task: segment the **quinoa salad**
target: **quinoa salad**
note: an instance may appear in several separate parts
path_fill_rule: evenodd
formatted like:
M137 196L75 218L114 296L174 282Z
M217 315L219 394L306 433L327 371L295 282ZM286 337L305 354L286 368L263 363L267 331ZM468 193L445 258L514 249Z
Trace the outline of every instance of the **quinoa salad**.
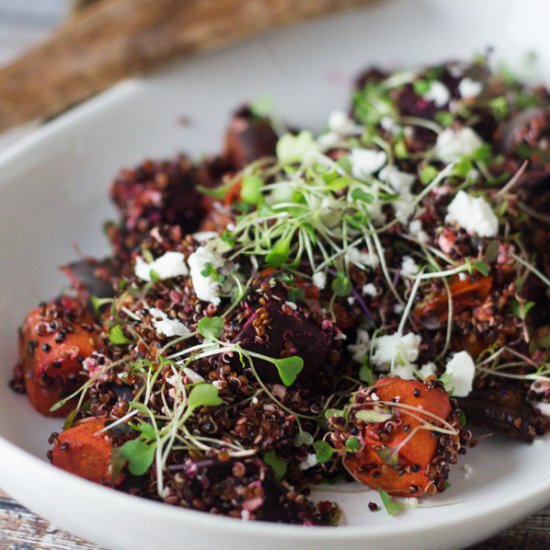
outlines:
M231 117L221 154L196 161L184 155L168 160L146 160L136 168L122 170L111 184L111 196L120 217L104 227L113 252L106 259L82 258L62 267L71 289L29 311L19 331L20 356L10 383L13 390L26 394L39 414L65 418L62 432L43 435L52 445L47 457L55 466L115 490L185 508L243 519L307 525L337 525L342 516L337 502L322 500L319 485L348 481L378 492L386 511L392 515L448 488L449 471L474 444L482 453L484 437L508 437L516 445L528 445L550 431L550 92L544 87L529 87L505 70L492 70L484 56L467 63L452 62L413 71L368 70L357 79L348 110L332 112L322 133L283 125L265 99L243 106Z

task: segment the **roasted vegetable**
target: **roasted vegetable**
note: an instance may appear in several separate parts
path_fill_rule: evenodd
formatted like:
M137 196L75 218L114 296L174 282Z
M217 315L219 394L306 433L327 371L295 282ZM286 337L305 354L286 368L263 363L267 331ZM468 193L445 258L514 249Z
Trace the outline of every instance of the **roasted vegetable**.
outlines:
M85 377L81 362L97 348L98 330L90 313L75 299L63 296L51 302L42 305L28 314L20 330L20 363L16 370L23 378L25 389L33 406L44 415L53 416L65 416L71 409L71 402L54 412L50 411L53 405L79 387Z
M358 392L352 402L350 420L352 429L346 436L345 442L355 436L361 448L355 452L348 452L344 458L344 465L351 475L360 482L375 489L384 490L393 495L404 496L420 496L444 490L450 464L455 464L465 436L461 431L457 413L444 389L435 380L423 382L392 377L379 379L375 384ZM349 449L349 442L344 446Z
M91 418L82 421L58 435L50 455L51 462L56 466L62 469L91 481L105 485L118 485L123 481L124 475L119 473L113 480L113 448L110 431L98 433L105 428L106 423L105 419Z

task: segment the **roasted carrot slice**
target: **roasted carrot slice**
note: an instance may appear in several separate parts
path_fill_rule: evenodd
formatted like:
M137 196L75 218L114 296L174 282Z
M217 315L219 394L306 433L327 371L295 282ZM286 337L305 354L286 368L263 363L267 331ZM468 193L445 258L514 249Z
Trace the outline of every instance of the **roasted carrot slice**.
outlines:
M44 415L55 416L65 416L71 409L71 403L53 413L49 409L63 397L78 387L82 381L82 361L97 348L98 333L91 315L80 302L68 297L62 297L54 301L40 306L28 314L20 330L20 368L29 398L34 407Z
M490 293L493 281L492 277L488 276L483 276L473 275L462 280L457 276L452 278L449 283L449 288L453 303L453 312L458 313L472 307L480 305ZM448 295L446 289L444 288L437 292L427 296L424 301L414 308L414 315L420 319L424 319L430 317L435 317L441 322L445 322L448 317Z
M436 381L425 382L389 377L380 379L374 385L359 392L353 407L352 424L361 431L361 450L345 455L344 465L356 480L375 489L384 490L391 494L401 496L421 496L443 490L448 471L448 463L455 461L460 444L460 428L457 419L453 415L453 410L448 394ZM445 459L441 461L439 455L445 455Z
M97 433L105 427L106 420L97 418L90 418L79 423L60 434L51 452L51 462L56 466L64 470L94 482L106 485L119 485L124 477L120 474L113 480L112 456L113 448L110 432Z

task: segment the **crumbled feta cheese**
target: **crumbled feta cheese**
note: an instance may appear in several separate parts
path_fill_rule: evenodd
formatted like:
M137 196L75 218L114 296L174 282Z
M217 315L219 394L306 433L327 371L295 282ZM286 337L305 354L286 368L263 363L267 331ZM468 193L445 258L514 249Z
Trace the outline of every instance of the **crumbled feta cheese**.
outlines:
M401 268L401 274L405 277L413 276L417 274L419 270L418 266L411 256L405 256L402 261Z
M464 464L462 467L462 469L464 473L464 477L465 479L469 479L473 473L473 468L468 464Z
M403 312L405 308L404 304L396 303L393 308L394 313L399 314L403 313Z
M182 253L169 251L164 254L152 262L147 264L139 255L136 259L134 271L135 275L142 280L149 282L151 281L151 270L162 280L187 274L188 272L184 257Z
M430 362L423 365L422 366L419 371L422 378L422 379L426 379L428 376L435 375L437 370L437 368L435 364Z
M301 470L306 470L315 466L319 463L318 462L316 455L312 453L311 453L306 456L306 459L301 462L300 462L299 466Z
M356 343L348 345L348 350L352 355L353 360L359 363L362 363L364 357L369 354L370 344L370 338L368 332L364 330L360 329L357 332Z
M408 498L404 498L402 501L403 504L410 505L414 506L419 504L419 499L415 497L406 497Z
M362 294L365 295L373 297L377 296L378 292L377 289L374 284L370 283L368 283L362 287Z
M375 342L375 351L371 361L382 370L388 370L392 363L402 364L404 365L415 362L418 356L421 337L412 333L408 333L404 335L395 332L395 334L378 337Z
M426 244L429 240L429 236L423 229L421 220L412 220L409 224L409 231L412 237L422 244Z
M329 115L328 124L328 128L333 131L342 134L348 134L352 133L356 130L356 126L354 122L349 118L347 114L342 111L334 111Z
M347 301L350 306L352 306L355 302L355 298L352 296L351 296L347 298Z
M305 130L296 135L288 133L280 137L276 146L276 152L278 160L283 164L287 164L308 162L315 158L319 152L318 146L313 137L311 132Z
M336 332L338 333L334 336L334 340L339 340L343 341L347 340L347 335L342 332Z
M467 351L462 351L455 354L447 364L445 370L446 374L450 375L451 380L449 381L448 385L452 390L452 395L458 397L465 397L471 392L475 373L475 365L473 360Z
M481 237L493 237L497 235L498 231L498 220L491 207L483 197L474 197L461 190L457 194L449 205L447 211L447 215L445 219L446 223L456 223L471 234L475 234Z
M441 132L438 136L434 150L436 156L443 162L452 162L458 160L464 156L470 155L482 146L483 142L471 127L465 127L458 130L448 128Z
M212 239L216 238L218 235L216 232L212 231L203 231L201 232L197 232L193 234L193 238L198 242L205 242Z
M473 98L478 96L482 91L483 87L482 83L478 82L466 77L459 82L458 89L460 94L462 98Z
M294 302L290 301L286 301L285 304L293 310L297 310L298 308L298 307Z
M339 133L333 131L329 131L324 133L317 137L317 142L318 146L322 149L328 149L333 147L342 139Z
M189 256L188 261L193 286L197 297L201 300L209 302L217 306L221 302L219 295L221 286L219 282L214 279L211 275L205 276L202 273L207 264L211 264L213 268L217 269L223 266L224 262L223 258L206 246L202 246Z
M396 166L386 166L379 172L379 178L381 181L389 183L392 188L399 194L410 194L411 188L416 178L415 175L400 171Z
M376 269L380 263L377 255L366 252L362 252L355 247L349 247L346 252L346 258L349 262L354 264L359 267Z
M416 378L415 374L416 370L412 364L401 365L395 364L391 369L390 375L397 376L405 380L412 380Z
M157 333L167 336L184 336L190 334L190 332L186 325L177 319L170 319L167 314L159 309L150 307L149 312L153 318L152 323Z
M355 148L351 150L350 159L352 169L352 173L355 178L363 179L381 169L387 161L387 154L383 151L372 150L366 149Z
M423 97L426 101L434 102L435 106L439 108L445 106L449 101L451 96L448 89L442 82L438 81L432 81L428 90Z
M380 126L386 131L394 135L400 132L402 128L400 124L399 124L390 117L386 116L380 120Z
M415 205L413 195L406 193L402 194L400 199L396 200L391 203L394 210L395 216L399 223L403 225L407 225L409 220L415 212Z
M468 276L466 273L462 272L458 274L458 276L460 281L464 281L467 280Z
M317 272L315 273L314 273L312 278L313 282L313 284L319 288L321 290L325 288L326 284L326 274L323 272Z

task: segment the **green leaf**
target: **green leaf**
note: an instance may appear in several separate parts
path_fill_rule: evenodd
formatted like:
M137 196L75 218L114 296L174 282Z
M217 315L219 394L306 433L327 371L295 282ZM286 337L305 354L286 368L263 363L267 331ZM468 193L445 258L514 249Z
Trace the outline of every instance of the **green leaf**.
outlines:
M488 275L490 271L490 265L480 259L473 264L473 268L480 273L485 276L489 276Z
M113 302L113 298L100 298L96 296L92 295L90 297L90 301L92 305L93 310L96 315L99 315L101 307L102 307Z
M352 287L351 283L343 272L338 272L336 276L331 283L331 287L336 296L341 297L345 297L349 295L351 291Z
M199 322L197 326L198 332L206 339L211 340L215 340L219 339L222 335L224 330L224 319L220 317L216 316L214 317L203 317Z
M315 455L319 464L323 464L329 461L335 451L335 449L329 445L325 440L319 440L314 442Z
M399 140L401 141L397 141L394 145L394 149L395 155L398 159L405 159L410 157L408 156L410 156L405 143L403 140Z
M302 358L297 356L292 356L280 359L270 359L276 367L283 383L288 387L294 383L299 373L303 370L304 362Z
M276 476L279 480L283 478L286 473L287 467L287 463L278 455L272 450L265 453L263 457L264 462L274 470Z
M127 441L121 448L122 456L128 460L128 468L131 474L137 476L142 476L149 470L154 460L156 447L156 443L150 444L138 439L136 440Z
M361 410L356 413L356 418L366 423L382 423L390 420L393 416L392 412L381 410L368 409L364 410Z
M140 424L129 423L129 426L133 429L140 432L143 437L148 441L152 441L156 440L156 432L154 427L150 423L140 421Z
M413 87L415 94L422 97L423 96L429 91L431 84L429 81L425 80L418 80L413 83Z
M423 185L427 185L428 184L435 179L439 172L434 166L430 165L425 165L422 169L420 173L420 180Z
M331 409L327 409L324 413L325 418L330 419L328 418L335 417L343 417L345 412L341 409L329 408Z
M354 453L360 450L362 446L360 440L355 437L351 437L346 440L345 445L346 450L350 453Z
M285 235L278 240L273 246L270 252L266 256L265 260L269 267L278 268L282 266L288 258L290 253L290 245L293 235L293 231Z
M121 325L116 325L110 329L109 334L109 340L112 344L119 345L124 345L132 343L124 334Z
M512 310L514 314L517 318L521 320L525 320L529 312L535 305L535 303L531 301L521 302L514 300L512 304Z
M353 200L366 203L371 204L375 201L375 197L371 194L366 192L359 188L356 188L352 191L351 196Z
M441 375L439 379L443 384L447 393L452 394L454 390L454 380L452 374L446 372Z
M217 406L223 404L223 400L219 396L217 388L211 384L207 383L200 383L193 388L190 393L188 399L188 411L190 412L202 406Z
M454 118L453 114L447 111L440 111L436 113L435 118L438 123L442 126L445 127L450 127L454 120Z
M293 443L295 447L307 446L311 445L313 442L313 437L309 432L305 431L301 431L296 434L296 435L293 440Z
M260 204L263 200L263 196L261 190L264 184L262 179L256 176L248 175L243 178L242 182L241 193L241 199L246 202L252 204Z
M401 511L406 508L406 504L399 503L393 500L386 491L379 490L380 497L384 506L386 510L389 515L393 516Z
M375 450L380 459L386 464L390 466L396 468L399 464L398 451L392 448L382 448L382 449Z
M373 384L376 381L377 377L368 363L368 357L363 358L363 363L359 371L359 380L369 385Z

